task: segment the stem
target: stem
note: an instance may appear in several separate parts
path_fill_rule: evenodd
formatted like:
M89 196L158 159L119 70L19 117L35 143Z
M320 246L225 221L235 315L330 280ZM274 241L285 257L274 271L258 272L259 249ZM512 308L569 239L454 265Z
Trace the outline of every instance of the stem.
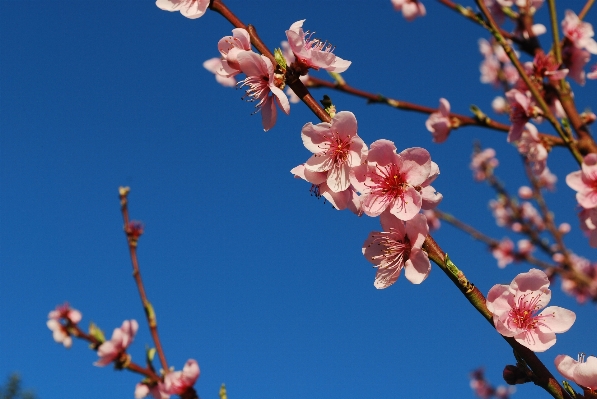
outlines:
M152 370L147 367L145 368L133 362L129 362L124 368L137 373L145 376L151 379L156 382L161 381L160 377ZM97 349L101 343L94 337L88 334L83 331L75 324L69 323L68 327L70 332L76 337L87 341L91 343Z
M428 254L430 259L434 261L450 279L461 291L467 299L491 325L495 327L493 321L493 316L486 306L486 300L482 293L474 286L447 256L447 255L429 234L426 239L423 248ZM561 387L556 379L538 358L534 352L520 344L511 337L506 337L502 336L515 351L523 358L534 374L534 383L540 386L548 392L553 397L557 399L571 399L568 393Z
M120 195L121 210L124 222L125 229L133 270L133 274L145 312L153 341L160 360L161 364L163 370L168 370L168 365L166 359L159 337L157 329L157 322L154 310L146 295L139 268L136 250L137 246L137 237L133 237L130 233L130 222L128 212L128 201L127 197L129 192L129 187L121 187L119 191Z
M584 159L577 149L575 144L563 129L557 119L553 114L537 88L530 79L515 53L511 47L500 33L494 20L486 6L483 0L475 0L478 6L487 20L489 30L503 48L506 53L530 91L541 109L545 117L552 125L566 144L574 157L580 165Z
M461 221L452 215L436 209L432 210L438 218L447 222L457 228L465 232L475 239L487 244L491 249L496 247L499 245L499 241L488 236L475 229L475 228ZM545 270L553 270L554 266L529 255L521 255L520 252L515 251L511 252L515 260L518 261L523 260L528 263L539 267Z
M578 16L580 20L584 19L584 18L590 9L593 5L595 1L596 0L588 0L584 7L583 8L579 13Z
M555 0L548 0L550 19L552 33L554 54L557 64L562 64L562 59L561 48L559 44L560 41L559 36L559 27L557 17L556 7Z
M370 93L360 89L355 88L347 84L338 84L314 77L310 76L306 83L307 87L316 88L324 87L367 99L368 103L378 103L385 104L397 109L418 112L426 114L431 114L437 112L437 109L387 97L379 94ZM497 122L484 115L483 117L476 118L454 113L450 113L450 120L457 119L457 124L459 127L464 126L477 126L484 127L500 131L507 132L510 130L510 125ZM564 142L558 137L550 134L540 133L541 138L552 146L565 146Z

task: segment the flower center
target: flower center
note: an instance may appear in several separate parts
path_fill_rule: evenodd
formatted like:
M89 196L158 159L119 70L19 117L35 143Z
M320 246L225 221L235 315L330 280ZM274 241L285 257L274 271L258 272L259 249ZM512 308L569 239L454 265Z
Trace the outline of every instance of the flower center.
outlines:
M382 267L403 268L405 263L409 258L411 250L411 245L407 236L402 236L394 229L390 227L389 232L380 232L376 234L374 240L370 245L380 245L384 247L381 254L371 257L375 260L381 260L380 265Z
M537 295L528 297L528 294L522 295L518 300L516 306L509 311L508 316L509 317L508 324L513 325L519 329L524 330L527 340L531 339L530 331L537 328L539 326L545 326L542 320L549 317L554 317L554 314L538 315L536 314L541 308L540 303L541 293Z
M372 183L371 187L370 195L373 195L382 197L382 202L387 204L392 202L398 198L402 198L401 208L404 208L405 204L404 199L404 194L409 184L405 180L398 167L395 164L391 163L383 167L376 165L376 171L370 174L370 178Z
M259 101L254 107L258 109L254 113L258 113L265 102L270 91L268 78L265 76L249 76L237 84L239 88L247 86L245 93L242 98L244 100L250 102Z
M350 150L350 145L352 140L352 136L348 136L343 140L335 130L332 134L332 137L324 136L327 141L320 146L322 150L321 155L329 156L331 158L331 162L335 165L341 165L347 162L349 156Z

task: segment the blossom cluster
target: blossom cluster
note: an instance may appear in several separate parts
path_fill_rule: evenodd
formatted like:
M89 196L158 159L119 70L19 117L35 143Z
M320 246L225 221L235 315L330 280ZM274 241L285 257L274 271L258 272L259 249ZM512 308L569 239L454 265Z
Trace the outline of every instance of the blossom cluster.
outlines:
M385 288L394 283L404 267L407 279L418 284L426 278L430 270L430 263L425 252L420 249L429 231L426 218L420 211L433 209L443 198L430 184L439 176L439 166L432 161L429 153L424 148L410 148L398 153L394 143L386 139L377 140L368 148L357 132L357 120L352 112L343 111L335 114L331 121L317 124L307 123L301 133L304 145L313 154L305 163L290 170L295 176L312 184L311 191L327 200L338 210L349 209L357 215L380 216L383 232L372 232L363 247L363 254L378 270L374 285L378 288Z

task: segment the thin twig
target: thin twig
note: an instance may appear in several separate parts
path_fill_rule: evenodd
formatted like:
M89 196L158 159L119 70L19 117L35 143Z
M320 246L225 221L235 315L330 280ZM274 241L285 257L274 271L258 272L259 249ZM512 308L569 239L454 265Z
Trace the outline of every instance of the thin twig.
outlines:
M127 238L133 271L133 276L137 286L145 312L153 341L160 360L161 364L163 370L168 370L168 365L166 359L159 337L157 329L157 321L153 307L147 297L141 276L136 252L138 235L137 237L131 230L131 226L128 213L128 201L127 197L129 192L129 187L121 187L119 191L121 210L124 222L124 227Z

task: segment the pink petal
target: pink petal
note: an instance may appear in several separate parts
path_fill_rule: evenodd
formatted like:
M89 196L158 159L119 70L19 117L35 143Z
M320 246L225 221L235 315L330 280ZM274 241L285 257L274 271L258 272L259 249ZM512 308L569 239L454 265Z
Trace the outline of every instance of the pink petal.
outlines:
M567 379L574 380L574 374L575 370L579 363L577 361L566 355L558 355L554 361L556 367L560 373Z
M315 172L326 172L330 170L334 166L331 157L327 155L314 154L309 158L305 164L305 169Z
M332 120L331 125L331 129L337 133L339 137L343 140L347 139L349 136L353 136L357 134L357 121L355 116L352 112L346 111L341 111L336 114Z
M492 287L487 295L486 302L487 307L489 311L495 315L500 315L510 310L511 309L510 298L513 296L509 290L509 286L500 284L497 284Z
M405 264L405 276L411 283L416 284L420 284L426 279L430 272L431 268L427 253L417 248L413 248L408 259Z
M330 67L325 68L327 71L339 73L345 72L351 64L353 62L349 61L348 61L336 56L334 61Z
M401 268L397 267L378 267L374 282L374 287L378 289L384 289L390 286L396 282L401 272Z
M386 247L377 241L376 242L376 238L380 232L373 231L369 235L365 241L362 248L362 252L366 259L375 266L379 265L384 257L383 257Z
M301 133L303 143L308 150L315 154L322 153L322 144L329 140L326 136L329 132L331 124L327 123L322 123L314 125L310 122L303 126Z
M353 192L350 188L346 190L338 192L335 192L329 189L328 185L324 182L319 188L320 195L322 196L329 202L338 210L342 210L348 207L352 199Z
M510 285L511 291L538 291L544 289L548 287L550 283L548 278L546 274L542 271L538 269L530 269L529 272L519 274L515 277Z
M262 123L264 131L268 131L275 125L277 117L277 112L275 104L271 96L268 96L261 108L262 119Z
M350 166L344 163L340 165L336 164L329 170L328 174L327 183L330 189L334 192L340 192L346 190L350 185L350 178L349 180L350 172Z
M396 148L393 142L385 139L381 139L372 143L369 150L368 158L368 162L372 163L376 163L383 166L394 163L400 168L402 161L396 154Z
M399 219L388 211L385 211L380 216L380 221L383 231L388 232L392 231L396 233L401 240L407 233L405 225L403 221Z
M249 76L269 76L267 71L267 67L263 65L263 60L261 56L251 51L243 52L238 54L237 58L242 72Z
M346 162L351 167L357 167L361 165L365 160L367 156L368 150L363 140L359 136L354 136L350 144L350 150L348 158Z
M280 89L274 86L270 86L270 91L274 94L276 102L280 108L287 116L290 112L290 104L288 99L285 93Z
M535 330L530 332L530 337L523 333L514 336L515 340L519 342L522 345L530 349L535 352L544 352L555 344L556 340L555 333L551 332L546 333Z
M392 207L390 208L390 212L400 219L406 221L412 219L421 209L422 202L422 198L418 191L413 187L409 187L404 194L404 198L397 198L394 203Z
M427 222L427 218L422 214L418 214L405 224L406 234L408 237L412 248L421 248L426 238L429 233L429 228Z
M417 186L426 181L431 171L431 160L430 155L427 150L417 147L413 148L410 148L403 151L398 155L403 159L403 164L400 169L403 174L406 181L413 186Z
M439 103L439 111L443 116L448 117L450 112L450 104L447 99L443 98L440 98Z
M576 172L572 172L566 176L566 182L568 186L574 190L579 191L586 189L587 187L582 178L582 171L574 171Z
M586 362L578 364L574 373L574 381L578 384L582 386L597 390L597 358L593 356L588 356Z
M550 331L556 333L562 333L568 331L575 322L576 316L574 312L567 309L555 306L549 306L542 311L539 316L552 314L555 317L548 317L542 318L538 328L544 332Z

